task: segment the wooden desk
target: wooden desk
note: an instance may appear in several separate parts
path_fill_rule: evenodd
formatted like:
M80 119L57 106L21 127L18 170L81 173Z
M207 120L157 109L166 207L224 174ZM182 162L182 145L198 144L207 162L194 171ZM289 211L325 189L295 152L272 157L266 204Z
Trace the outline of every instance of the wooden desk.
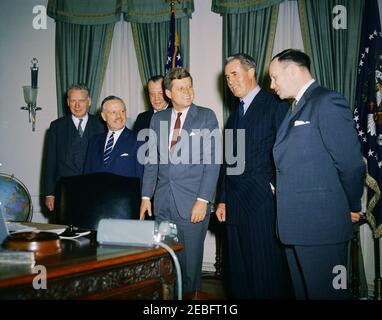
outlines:
M93 237L81 244L72 240L61 240L62 253L54 256L49 256L36 261L36 265L44 265L47 270L47 289L34 289L32 285L34 279L37 275L30 267L11 265L0 265L0 299L176 299L175 286L176 274L172 259L166 250L159 248L99 246ZM176 251L182 250L182 245L176 244L171 247Z

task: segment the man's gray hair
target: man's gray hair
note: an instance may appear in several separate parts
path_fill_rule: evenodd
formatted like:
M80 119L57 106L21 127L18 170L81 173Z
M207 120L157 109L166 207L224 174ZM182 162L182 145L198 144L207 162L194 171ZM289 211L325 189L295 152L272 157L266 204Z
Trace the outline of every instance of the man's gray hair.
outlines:
M69 96L69 92L72 90L81 90L86 91L88 96L90 96L89 92L89 88L84 84L82 83L78 84L74 84L70 86L69 87L67 90L67 96Z
M104 106L106 102L113 100L119 100L123 105L126 111L126 105L122 99L120 97L112 95L110 95L103 99L103 100L101 104L101 110L104 111Z
M256 72L256 63L254 59L250 56L246 54L242 53L238 53L231 56L226 59L225 66L229 63L235 60L238 60L245 69L248 70L253 68Z

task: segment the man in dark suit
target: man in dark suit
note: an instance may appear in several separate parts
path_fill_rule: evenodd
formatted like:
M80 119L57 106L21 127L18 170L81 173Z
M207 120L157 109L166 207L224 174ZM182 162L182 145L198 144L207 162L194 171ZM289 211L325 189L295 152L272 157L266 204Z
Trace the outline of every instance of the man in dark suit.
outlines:
M219 160L215 158L215 151L219 156L220 146L220 134L216 117L212 109L197 106L192 103L194 95L191 75L184 68L174 68L169 71L164 80L167 96L171 99L173 107L154 114L150 126L151 134L148 141L149 147L148 163L145 165L142 190L142 199L140 213L141 219L144 219L147 211L151 216L151 199L154 195L154 213L157 221L173 220L177 226L179 241L184 245L184 249L178 254L183 276L183 292L195 294L201 288L201 274L203 255L203 248L210 217L210 204L213 199L220 167Z
M163 80L163 76L157 75L150 78L148 82L147 88L151 105L153 107L150 110L140 113L137 118L134 125L134 130L137 134L142 129L148 129L150 126L150 122L153 114L159 111L165 110L169 106L164 93Z
M339 93L319 86L310 74L310 59L306 54L298 50L288 49L276 55L272 60L269 70L271 86L282 99L291 98L295 99L278 132L273 151L277 172L276 180L277 222L279 237L286 246L287 257L297 299L343 299L350 298L346 277L348 242L352 237L352 218L360 216L361 203L365 174L365 169L351 111L346 101Z
M54 211L55 188L57 182L61 177L70 176L74 176L82 174L89 139L94 135L106 131L99 118L88 113L91 104L91 100L89 94L89 90L84 84L70 86L67 91L67 103L71 113L70 115L62 117L52 122L48 131L47 138L47 155L45 177L45 203L49 211Z
M239 173L232 170L234 166L226 161L222 167L218 186L221 190L218 194L216 214L220 222L226 221L229 262L229 273L231 288L231 294L234 298L247 299L283 299L293 297L293 291L290 279L284 250L276 235L276 224L275 201L272 189L275 184L275 170L272 155L272 149L276 136L277 131L287 111L288 103L282 103L276 98L258 86L256 78L256 66L253 58L245 54L237 54L228 58L225 65L225 75L228 87L236 97L240 99L239 107L231 114L224 130L233 132L233 140L224 142L228 153L227 142L237 154L238 163L234 165L242 168ZM244 137L240 137L240 131L245 133Z
M107 126L109 132L96 135L90 140L83 173L106 172L128 177L136 177L141 178L143 173L143 167L139 162L137 158L137 152L141 143L137 141L137 136L135 132L126 127L127 116L125 104L121 98L114 96L108 96L103 100L101 105L102 109L101 115Z

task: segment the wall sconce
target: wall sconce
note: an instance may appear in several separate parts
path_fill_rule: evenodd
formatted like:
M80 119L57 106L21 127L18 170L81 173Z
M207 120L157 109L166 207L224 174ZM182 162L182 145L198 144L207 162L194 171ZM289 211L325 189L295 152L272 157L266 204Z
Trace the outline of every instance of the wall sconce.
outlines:
M38 67L37 65L38 61L35 57L31 60L32 66L30 67L31 69L31 86L23 86L23 90L24 100L27 105L28 106L21 107L22 110L27 110L29 115L29 123L33 122L32 123L32 131L35 131L36 113L36 111L41 110L42 110L42 108L37 106L36 102L37 100L38 86L37 88L38 71Z

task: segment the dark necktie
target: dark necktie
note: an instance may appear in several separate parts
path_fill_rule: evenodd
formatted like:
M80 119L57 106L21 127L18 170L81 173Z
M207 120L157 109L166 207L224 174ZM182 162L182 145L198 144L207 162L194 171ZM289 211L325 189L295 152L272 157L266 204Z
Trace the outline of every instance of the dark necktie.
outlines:
M79 122L78 129L78 133L81 138L83 137L84 130L83 132L82 125L83 119L80 119Z
M244 114L244 101L242 101L244 100L240 101L239 106L239 120L241 120L243 118Z
M113 131L108 140L104 151L104 155L103 160L105 165L107 165L110 159L111 152L112 152L114 140L114 135L115 131L114 133Z
M180 128L181 126L181 122L180 118L182 114L183 113L179 112L178 111L176 120L175 122L174 129L172 137L170 146L170 150L172 150L176 143L177 143L179 135Z

